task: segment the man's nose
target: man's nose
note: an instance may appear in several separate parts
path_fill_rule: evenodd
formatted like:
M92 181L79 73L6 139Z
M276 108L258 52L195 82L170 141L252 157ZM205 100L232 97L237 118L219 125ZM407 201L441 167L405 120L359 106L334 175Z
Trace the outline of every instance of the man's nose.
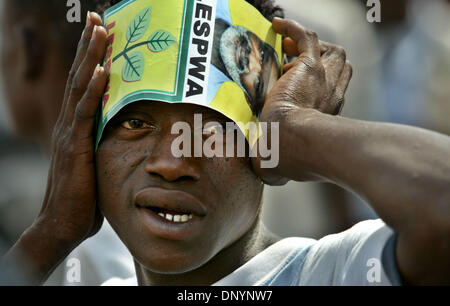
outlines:
M160 139L153 147L151 154L146 160L144 169L147 173L160 176L165 180L170 182L181 181L198 181L200 178L200 164L199 166L200 159L189 157L175 157L172 153L171 149L173 140L179 135L173 135L169 133Z

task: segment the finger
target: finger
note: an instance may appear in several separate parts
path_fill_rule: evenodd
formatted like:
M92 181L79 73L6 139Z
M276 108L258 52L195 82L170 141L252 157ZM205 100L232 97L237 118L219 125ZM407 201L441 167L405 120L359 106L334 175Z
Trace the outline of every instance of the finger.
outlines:
M283 74L287 73L289 70L297 64L296 60L295 62L291 62L284 65L283 68Z
M76 107L73 124L73 136L78 139L85 139L93 136L93 130L95 123L96 114L107 82L107 74L104 68L98 65L95 70L84 95Z
M71 90L65 114L65 122L72 122L74 111L78 102L84 94L94 71L98 63L100 63L104 56L106 45L107 36L106 31L102 26L95 26L90 44L86 52L86 55L81 64L72 82Z
M101 26L103 22L101 18L97 13L93 12L88 13L86 24L90 26L83 31L82 39L79 44L77 49L77 53L74 62L72 66L73 74L74 77L85 57L93 34L93 30L95 26Z
M64 97L64 101L67 101L70 93L71 84L74 77L80 65L86 54L90 41L91 41L93 29L95 25L101 25L102 23L101 19L99 15L95 13L88 12L86 19L86 26L82 33L81 38L78 44L77 51L74 61L70 70L66 84L66 88ZM65 110L65 106L61 109Z
M286 54L291 57L298 56L299 56L299 54L298 49L296 44L291 38L287 37L283 39L283 52ZM320 57L321 56L328 51L328 43L319 40L320 53Z
M346 60L346 52L342 47L328 43L322 41L322 45L326 50L321 57L321 61L325 69L326 73L327 83L331 88L335 88L336 85L339 79L342 74Z
M295 57L299 56L299 53L297 45L291 38L287 37L283 39L283 52L289 56L291 57Z
M93 27L92 20L89 11L86 18L86 24L84 29L82 33L77 47L77 51L66 81L65 90L62 104L59 116L57 121L55 125L55 130L59 130L58 126L59 127L64 119L65 113L67 107L68 99L73 78L77 70L82 58L85 56L85 51L87 48L91 39Z
M299 55L297 47L294 41L290 38L285 38L283 41L283 52L290 57L295 57ZM320 51L321 56L329 50L329 44L320 40L319 39ZM288 72L296 63L295 60L284 65L283 70L284 73Z
M334 113L336 115L340 114L343 108L345 101L345 94L353 74L353 69L350 63L347 61L344 66L344 68L342 73L337 84L336 90L335 92L337 104Z
M301 55L303 54L310 57L317 60L320 56L320 48L318 39L317 34L311 31L306 29L297 23L291 20L286 20L278 18L274 18L272 25L274 30L278 33L293 40L297 47L298 54Z
M322 58L323 54L327 52L329 48L328 47L328 43L327 43L323 41L319 40L320 48L320 54Z
M86 19L86 26L83 32L80 40L78 44L77 51L74 61L70 70L66 84L63 102L61 109L60 115L56 124L55 127L60 127L64 123L68 109L69 99L70 94L73 80L78 70L81 63L85 57L88 48L93 34L94 27L102 24L102 20L100 16L96 13L88 12Z

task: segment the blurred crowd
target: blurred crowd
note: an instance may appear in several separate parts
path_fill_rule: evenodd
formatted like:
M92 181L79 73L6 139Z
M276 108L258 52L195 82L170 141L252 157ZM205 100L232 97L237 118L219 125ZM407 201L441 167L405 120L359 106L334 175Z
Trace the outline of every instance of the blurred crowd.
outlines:
M368 120L393 122L419 126L446 134L450 134L450 24L450 0L411 0L381 1L381 23L369 23L366 18L367 8L365 0L276 0L285 10L286 16L317 32L320 39L343 46L347 52L347 59L352 62L354 74L347 93L343 116ZM263 221L270 230L281 237L298 236L317 238L346 229L361 220L376 218L375 212L361 199L335 185L324 183L300 183L292 182L282 187L265 187ZM0 255L17 240L20 235L32 222L39 210L44 196L49 160L44 148L38 143L31 143L14 135L10 108L1 87L9 83L0 79ZM5 18L6 3L12 0L0 0L0 18ZM59 285L65 281L55 276L48 282ZM34 100L30 97L27 105L20 106L32 108ZM101 280L85 280L84 284L95 284ZM4 47L5 43L3 34L0 38L0 49ZM22 94L19 89L14 95ZM9 76L1 73L5 79ZM107 243L102 247L109 248ZM28 116L26 120L34 120ZM131 269L132 265L125 264Z

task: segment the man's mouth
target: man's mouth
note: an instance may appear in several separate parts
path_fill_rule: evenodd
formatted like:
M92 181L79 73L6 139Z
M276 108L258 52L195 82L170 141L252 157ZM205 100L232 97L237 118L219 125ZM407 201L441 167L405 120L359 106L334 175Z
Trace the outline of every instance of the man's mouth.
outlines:
M178 212L170 210L163 209L158 207L150 207L146 209L149 209L154 212L162 218L168 221L176 223L183 223L188 221L192 219L194 214L190 213L186 214L187 213Z
M136 206L143 208L151 209L158 214L164 214L165 218L168 219L175 216L187 216L193 215L202 216L206 215L206 209L202 202L192 195L188 193L178 190L171 190L155 187L151 187L142 190L137 193L134 198L134 202ZM170 221L174 221L173 217ZM177 222L179 221L177 217Z
M207 210L205 206L201 201L191 194L178 190L172 190L154 187L150 187L142 190L137 193L133 199L135 206L140 210L139 217L150 231L155 235L164 238L174 240L184 240L197 235L201 232L203 217L207 215Z

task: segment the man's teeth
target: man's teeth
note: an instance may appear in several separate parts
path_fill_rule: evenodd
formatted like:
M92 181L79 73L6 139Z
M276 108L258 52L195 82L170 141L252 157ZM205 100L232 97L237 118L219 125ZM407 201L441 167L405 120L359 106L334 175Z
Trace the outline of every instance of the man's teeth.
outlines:
M158 213L158 215L165 219L169 221L180 223L181 222L186 222L191 219L193 218L193 216L192 214L186 215L187 214L181 215L174 215L166 213L167 214L162 213Z

